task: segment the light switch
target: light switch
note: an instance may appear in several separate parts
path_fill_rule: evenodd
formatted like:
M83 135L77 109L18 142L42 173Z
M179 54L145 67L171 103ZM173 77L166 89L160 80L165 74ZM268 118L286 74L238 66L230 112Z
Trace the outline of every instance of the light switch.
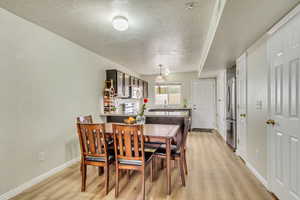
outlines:
M256 101L256 110L262 110L263 106L263 104L261 100L257 100L259 101Z

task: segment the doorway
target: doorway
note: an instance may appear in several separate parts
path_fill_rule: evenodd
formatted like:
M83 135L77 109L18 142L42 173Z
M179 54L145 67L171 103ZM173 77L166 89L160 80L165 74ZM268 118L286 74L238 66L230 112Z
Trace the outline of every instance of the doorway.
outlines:
M192 129L210 129L208 130L216 129L216 115L217 117L216 110L216 79L214 78L204 78L206 79L193 80L192 83Z

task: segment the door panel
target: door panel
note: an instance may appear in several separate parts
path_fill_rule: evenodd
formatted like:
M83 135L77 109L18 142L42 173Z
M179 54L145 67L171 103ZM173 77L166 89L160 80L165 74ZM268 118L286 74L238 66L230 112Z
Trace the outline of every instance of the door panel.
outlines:
M289 113L290 117L298 117L299 109L299 86L299 58L295 59L290 62L289 77L290 82L288 83L290 84L289 87L290 88L289 93Z
M192 128L203 128L212 129L216 128L216 98L215 79L202 79L198 80L192 81L192 103L193 105L192 110L193 108L192 117Z
M299 15L273 35L269 41L268 50L269 54L270 74L270 118L275 121L275 125L269 125L270 133L270 172L270 185L271 189L280 199L289 200L300 200L300 148L299 143L300 133L299 104L300 83L299 81L300 75L299 71L300 49L300 17Z

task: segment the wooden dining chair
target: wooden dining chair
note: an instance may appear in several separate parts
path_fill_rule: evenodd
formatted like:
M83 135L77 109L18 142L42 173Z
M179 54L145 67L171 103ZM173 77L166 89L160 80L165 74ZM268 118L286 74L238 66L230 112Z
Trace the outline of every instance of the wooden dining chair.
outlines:
M85 116L81 116L76 118L77 122L77 123L88 124L92 124L93 122L93 120L92 115L89 115ZM103 169L102 167L98 167L98 175L101 176L99 175L103 174ZM109 145L113 142L108 141Z
M114 157L113 152L110 153L108 149L107 138L105 135L105 124L83 124L77 123L77 129L80 143L81 151L81 164L82 184L81 191L84 192L86 188L86 183L87 165L97 166L104 168L105 174L105 193L108 194L109 188L109 166L113 161Z
M187 174L187 170L186 151L186 143L189 130L189 126L187 124L190 122L186 121L189 119L186 119L183 131L181 135L180 141L178 141L177 140L176 145L171 145L171 160L177 160L179 165L180 173L183 187L184 185L185 187L185 174ZM164 144L158 148L154 154L154 156L159 158L166 159L166 145Z
M125 125L113 124L114 142L116 170L116 179L115 196L118 197L119 187L119 170L136 170L141 171L142 175L142 195L145 200L145 168L148 163L150 163L151 169L150 177L151 175L151 182L153 179L153 152L145 152L144 141L145 139L143 133L143 125Z

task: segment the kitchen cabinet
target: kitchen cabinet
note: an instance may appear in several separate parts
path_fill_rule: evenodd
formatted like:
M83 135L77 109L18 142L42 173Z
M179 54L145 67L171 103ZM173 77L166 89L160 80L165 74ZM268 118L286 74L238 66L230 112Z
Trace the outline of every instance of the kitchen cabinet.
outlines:
M148 83L144 81L143 84L143 98L148 98Z
M148 83L135 77L129 75L120 71L114 69L112 70L106 70L106 79L107 81L112 80L113 82L113 87L115 92L115 96L119 98L128 98L137 99L144 98L148 97Z
M113 87L115 91L115 96L118 97L123 98L125 96L124 89L124 73L121 72L116 70L106 70L106 79L107 81L112 80L113 82Z
M136 99L138 98L137 94L138 86L137 79L135 77L131 77L131 98Z
M143 98L143 81L139 79L138 80L138 98Z
M128 74L124 74L123 81L124 84L123 87L124 98L129 98L130 96L130 76Z

